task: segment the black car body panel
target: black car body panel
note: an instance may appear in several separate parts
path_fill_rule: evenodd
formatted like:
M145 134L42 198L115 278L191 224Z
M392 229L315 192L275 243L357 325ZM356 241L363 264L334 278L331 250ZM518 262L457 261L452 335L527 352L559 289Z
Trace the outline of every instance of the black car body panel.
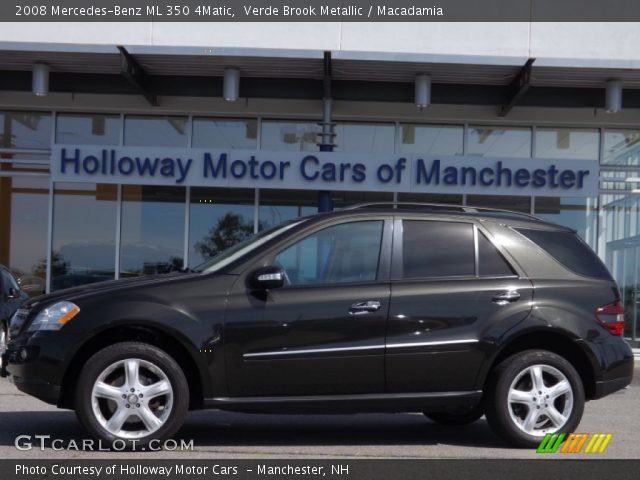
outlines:
M4 322L7 326L11 318L18 308L28 299L28 295L20 288L18 283L8 269L2 265L0 265L0 322Z
M244 255L239 255L213 273L184 273L100 283L64 290L29 301L24 308L30 312L9 346L9 368L17 387L50 403L71 408L65 390L74 389L72 370L79 368L92 352L87 350L115 332L135 329L175 343L193 369L192 385L199 385L199 399L192 406L247 411L305 412L438 410L458 405L476 406L493 365L516 345L524 345L533 339L549 338L549 345L566 345L585 371L583 377L589 398L597 398L630 384L633 367L633 352L623 339L612 335L595 321L594 309L616 299L618 292L614 280L588 279L572 273L513 230L513 226L564 230L558 226L526 218L462 212L424 213L399 209L352 210L320 215L300 220ZM356 221L383 222L376 278L337 284L290 285L264 290L252 288L251 279L256 269L274 264L275 255L313 233L335 225ZM403 220L426 220L469 224L475 234L489 239L513 273L494 277L476 275L455 278L399 279L397 267ZM56 332L27 331L35 313L60 300L74 302L80 309L79 315ZM517 300L498 304L497 295L517 291ZM373 309L361 315L361 307Z
M28 294L21 288L18 282L12 274L9 269L0 264L0 361L0 376L7 376L6 367L8 360L6 350L10 328L10 323L12 318L16 312L28 298Z

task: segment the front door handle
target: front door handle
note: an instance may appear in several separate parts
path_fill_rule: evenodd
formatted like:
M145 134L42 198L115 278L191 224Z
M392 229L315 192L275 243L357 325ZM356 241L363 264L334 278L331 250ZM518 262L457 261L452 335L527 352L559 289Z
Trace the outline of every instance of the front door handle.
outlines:
M349 315L360 315L374 312L380 309L381 305L380 301L366 301L364 302L359 302L351 305L349 309Z
M519 300L521 296L517 290L508 290L510 291L501 292L493 296L492 301L499 305L505 305L512 302Z

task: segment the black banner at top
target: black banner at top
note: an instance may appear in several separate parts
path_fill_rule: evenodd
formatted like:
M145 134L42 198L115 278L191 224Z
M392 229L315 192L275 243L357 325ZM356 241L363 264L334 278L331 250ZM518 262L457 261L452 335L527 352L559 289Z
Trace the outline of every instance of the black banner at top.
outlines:
M640 21L640 0L635 0L1 0L0 5L0 21L5 22L255 22L633 22Z

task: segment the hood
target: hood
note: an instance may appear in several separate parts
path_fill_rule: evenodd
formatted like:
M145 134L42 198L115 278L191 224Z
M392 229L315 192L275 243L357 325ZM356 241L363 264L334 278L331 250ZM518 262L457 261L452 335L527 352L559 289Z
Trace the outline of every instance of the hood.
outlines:
M174 272L176 273L163 274L99 282L56 291L49 294L39 296L32 299L24 306L27 308L36 307L40 305L49 304L55 301L62 300L66 300L73 301L98 294L105 293L110 293L125 289L128 290L143 286L165 283L187 278L199 277L202 273L190 273Z

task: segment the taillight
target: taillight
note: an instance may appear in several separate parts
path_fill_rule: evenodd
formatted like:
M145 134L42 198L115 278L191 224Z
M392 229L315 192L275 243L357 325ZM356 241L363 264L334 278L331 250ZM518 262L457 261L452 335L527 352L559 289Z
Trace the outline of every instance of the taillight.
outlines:
M595 314L597 321L601 324L613 335L618 336L622 336L624 329L624 307L619 299L615 301L600 307L595 310Z

